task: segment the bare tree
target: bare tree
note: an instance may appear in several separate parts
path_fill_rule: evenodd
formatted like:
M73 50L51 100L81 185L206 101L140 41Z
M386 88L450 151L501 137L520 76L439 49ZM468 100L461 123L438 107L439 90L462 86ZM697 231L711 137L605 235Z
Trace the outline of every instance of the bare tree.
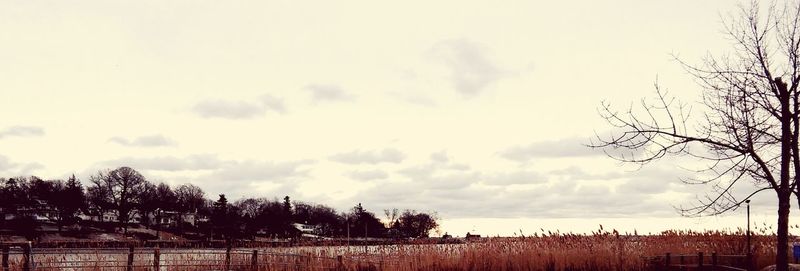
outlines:
M735 43L733 53L721 57L707 56L701 65L690 65L678 59L704 89L701 101L701 118L690 118L692 108L656 85L656 98L643 99L639 105L619 112L605 102L601 103L600 114L616 129L609 135L598 135L592 146L603 148L612 157L624 162L646 164L673 155L692 157L706 162L707 167L698 170L696 177L685 181L689 183L707 185L712 188L712 192L699 199L695 206L680 209L685 216L717 215L736 208L743 202L761 191L773 191L778 199L777 254L777 270L787 270L788 223L792 193L799 194L800 154L798 150L798 136L800 132L800 56L800 6L786 6L779 8L774 3L766 13L759 13L759 3L754 3L749 7L741 7L741 16L725 22L726 33ZM750 181L755 187L738 197L733 188L742 187L740 183Z
M146 179L137 171L129 167L122 167L106 172L102 171L90 178L93 184L98 189L92 189L98 191L106 191L105 195L113 208L117 213L117 220L122 226L125 233L127 232L127 226L130 220L130 215L138 203L139 195L143 190L147 183Z
M181 214L178 217L178 227L182 232L184 221L184 215L190 213L196 213L198 209L203 208L206 202L204 191L199 187L195 185L186 183L175 189L174 194L175 192L177 206L176 210Z

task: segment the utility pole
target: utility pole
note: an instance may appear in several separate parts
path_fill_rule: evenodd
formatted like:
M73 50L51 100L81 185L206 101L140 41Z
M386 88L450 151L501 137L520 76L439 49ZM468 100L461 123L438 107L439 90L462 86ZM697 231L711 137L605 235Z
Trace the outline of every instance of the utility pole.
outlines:
M347 228L346 226L347 232L347 240L348 250L349 252L350 242L350 221L348 217L347 222Z
M751 253L752 252L751 247L751 240L750 221L750 201L749 199L745 201L747 205L747 254Z

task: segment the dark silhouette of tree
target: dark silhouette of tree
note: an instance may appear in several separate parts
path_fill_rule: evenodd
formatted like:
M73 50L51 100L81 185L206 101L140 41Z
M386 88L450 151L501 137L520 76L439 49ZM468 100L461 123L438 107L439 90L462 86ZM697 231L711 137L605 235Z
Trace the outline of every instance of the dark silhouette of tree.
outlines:
M148 182L143 185L140 195L139 193L139 200L137 206L137 208L141 216L141 223L149 229L155 221L150 221L150 216L156 212L159 208L160 200L157 186L149 182Z
M10 178L2 182L3 186L0 190L0 209L2 209L2 215L3 223L5 223L6 214L17 215L19 208L23 205L25 197L25 193L15 178Z
M177 208L177 196L171 188L170 186L164 183L160 183L156 188L155 195L156 196L155 203L155 209L156 207L155 216L155 222L159 228L160 231L160 223L164 211L175 211Z
M703 86L701 117L689 118L689 107L656 85L656 99L642 100L641 108L616 111L605 101L600 108L601 115L617 130L609 136L598 136L591 146L604 148L613 157L625 162L645 164L670 156L685 156L706 162L707 167L700 170L697 178L685 182L710 186L715 191L701 198L696 206L681 209L684 215L715 215L734 209L758 192L773 191L778 201L777 246L777 270L787 270L788 223L792 193L800 193L800 152L798 146L800 131L800 24L800 7L773 8L766 13L760 13L758 3L754 2L750 8L742 8L741 19L734 18L726 24L727 35L735 42L733 54L720 57L708 56L702 65L694 66L681 62L687 70ZM737 195L734 188L742 188L741 182L749 181L756 185L751 194Z
M138 205L140 199L139 197L147 184L146 179L137 171L129 167L121 167L107 172L102 171L91 177L91 181L95 187L102 187L108 202L111 203L112 208L117 212L117 221L122 228L124 233L127 233L127 228L132 213Z
M97 216L100 222L103 222L103 215L105 212L113 209L113 204L110 199L111 199L110 192L106 186L102 185L98 185L94 183L86 189L87 211L90 215Z
M403 237L421 238L428 237L431 230L438 228L437 218L433 215L425 213L421 213L411 210L405 210L399 217L394 226Z
M184 184L176 188L174 192L177 200L178 210L186 213L190 212L194 212L205 204L205 192L199 187L195 185L191 184Z
M212 223L215 234L219 235L223 240L229 241L242 236L241 218L239 216L239 209L228 203L228 201L224 194L220 194L218 200L213 205Z
M86 196L83 188L79 180L73 175L62 186L62 182L56 182L53 203L58 211L58 227L60 232L64 225L69 225L77 222L76 214L80 211L86 209Z
M262 231L271 236L287 237L290 236L292 225L291 217L287 215L285 202L281 202L276 199L271 200L261 199L258 214L255 218L256 224Z
M182 220L185 214L197 212L206 204L205 192L198 186L191 184L183 184L174 190L176 198L177 205L175 210L179 212L178 221L178 230L182 232L185 222Z
M374 213L368 211L359 203L354 207L350 213L345 216L346 220L350 222L348 224L351 236L374 237L385 237L386 229Z
M325 236L342 236L344 229L342 222L345 219L337 213L335 209L324 205L299 202L294 202L294 210L293 219L295 222L313 225L317 227L318 234Z

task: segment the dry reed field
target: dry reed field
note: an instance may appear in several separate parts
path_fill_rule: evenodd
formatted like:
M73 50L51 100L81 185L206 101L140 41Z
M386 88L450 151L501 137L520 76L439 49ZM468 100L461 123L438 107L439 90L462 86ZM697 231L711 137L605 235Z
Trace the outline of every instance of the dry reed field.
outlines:
M546 233L523 237L503 238L485 238L461 244L416 244L371 246L367 247L345 246L314 247L309 246L255 249L257 263L253 262L253 249L233 249L227 261L224 249L160 249L159 270L223 270L227 265L232 270L379 270L394 271L443 270L507 271L526 270L589 270L593 271L614 270L655 270L664 258L650 258L668 253L675 255L696 255L701 252L708 256L715 252L719 257L720 264L742 265L741 258L733 258L726 255L742 255L746 249L746 236L740 232L666 232L656 235L641 236L621 235L615 232L598 231L592 234L578 234ZM127 249L63 250L56 253L47 254L42 251L57 251L50 249L40 249L39 254L33 249L37 270L124 270L127 257ZM774 260L774 235L753 235L752 240L755 266L760 269ZM153 248L135 248L133 270L153 270ZM11 270L21 270L22 260L20 255L14 253L11 258ZM76 266L76 262L81 262L88 268L51 268L59 266ZM698 260L687 258L687 263Z

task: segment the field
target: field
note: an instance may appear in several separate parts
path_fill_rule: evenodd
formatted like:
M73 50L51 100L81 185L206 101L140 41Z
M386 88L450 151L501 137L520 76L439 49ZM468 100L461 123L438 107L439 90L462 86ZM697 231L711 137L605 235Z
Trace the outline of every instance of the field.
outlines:
M667 232L657 235L644 236L620 235L615 232L599 231L589 235L547 233L524 237L502 238L485 238L461 244L424 244L390 245L358 247L354 246L306 246L275 248L245 249L232 249L227 255L225 249L162 249L157 253L159 270L221 270L228 266L234 270L383 270L391 271L432 270L606 270L651 270L659 268L666 253L671 253L673 262L678 262L678 255L687 255L685 264L696 264L698 252L704 253L706 265L711 262L711 253L717 253L720 264L744 267L746 258L727 255L743 255L747 245L746 236L740 233L708 232L703 233L687 232ZM34 249L33 260L38 270L125 270L128 249L96 249L80 250ZM754 266L760 268L766 266L774 259L774 235L753 235L752 240ZM134 270L154 270L155 248L135 248L132 259ZM21 270L22 255L11 253L11 270ZM83 269L55 269L47 267L84 265L90 267Z

